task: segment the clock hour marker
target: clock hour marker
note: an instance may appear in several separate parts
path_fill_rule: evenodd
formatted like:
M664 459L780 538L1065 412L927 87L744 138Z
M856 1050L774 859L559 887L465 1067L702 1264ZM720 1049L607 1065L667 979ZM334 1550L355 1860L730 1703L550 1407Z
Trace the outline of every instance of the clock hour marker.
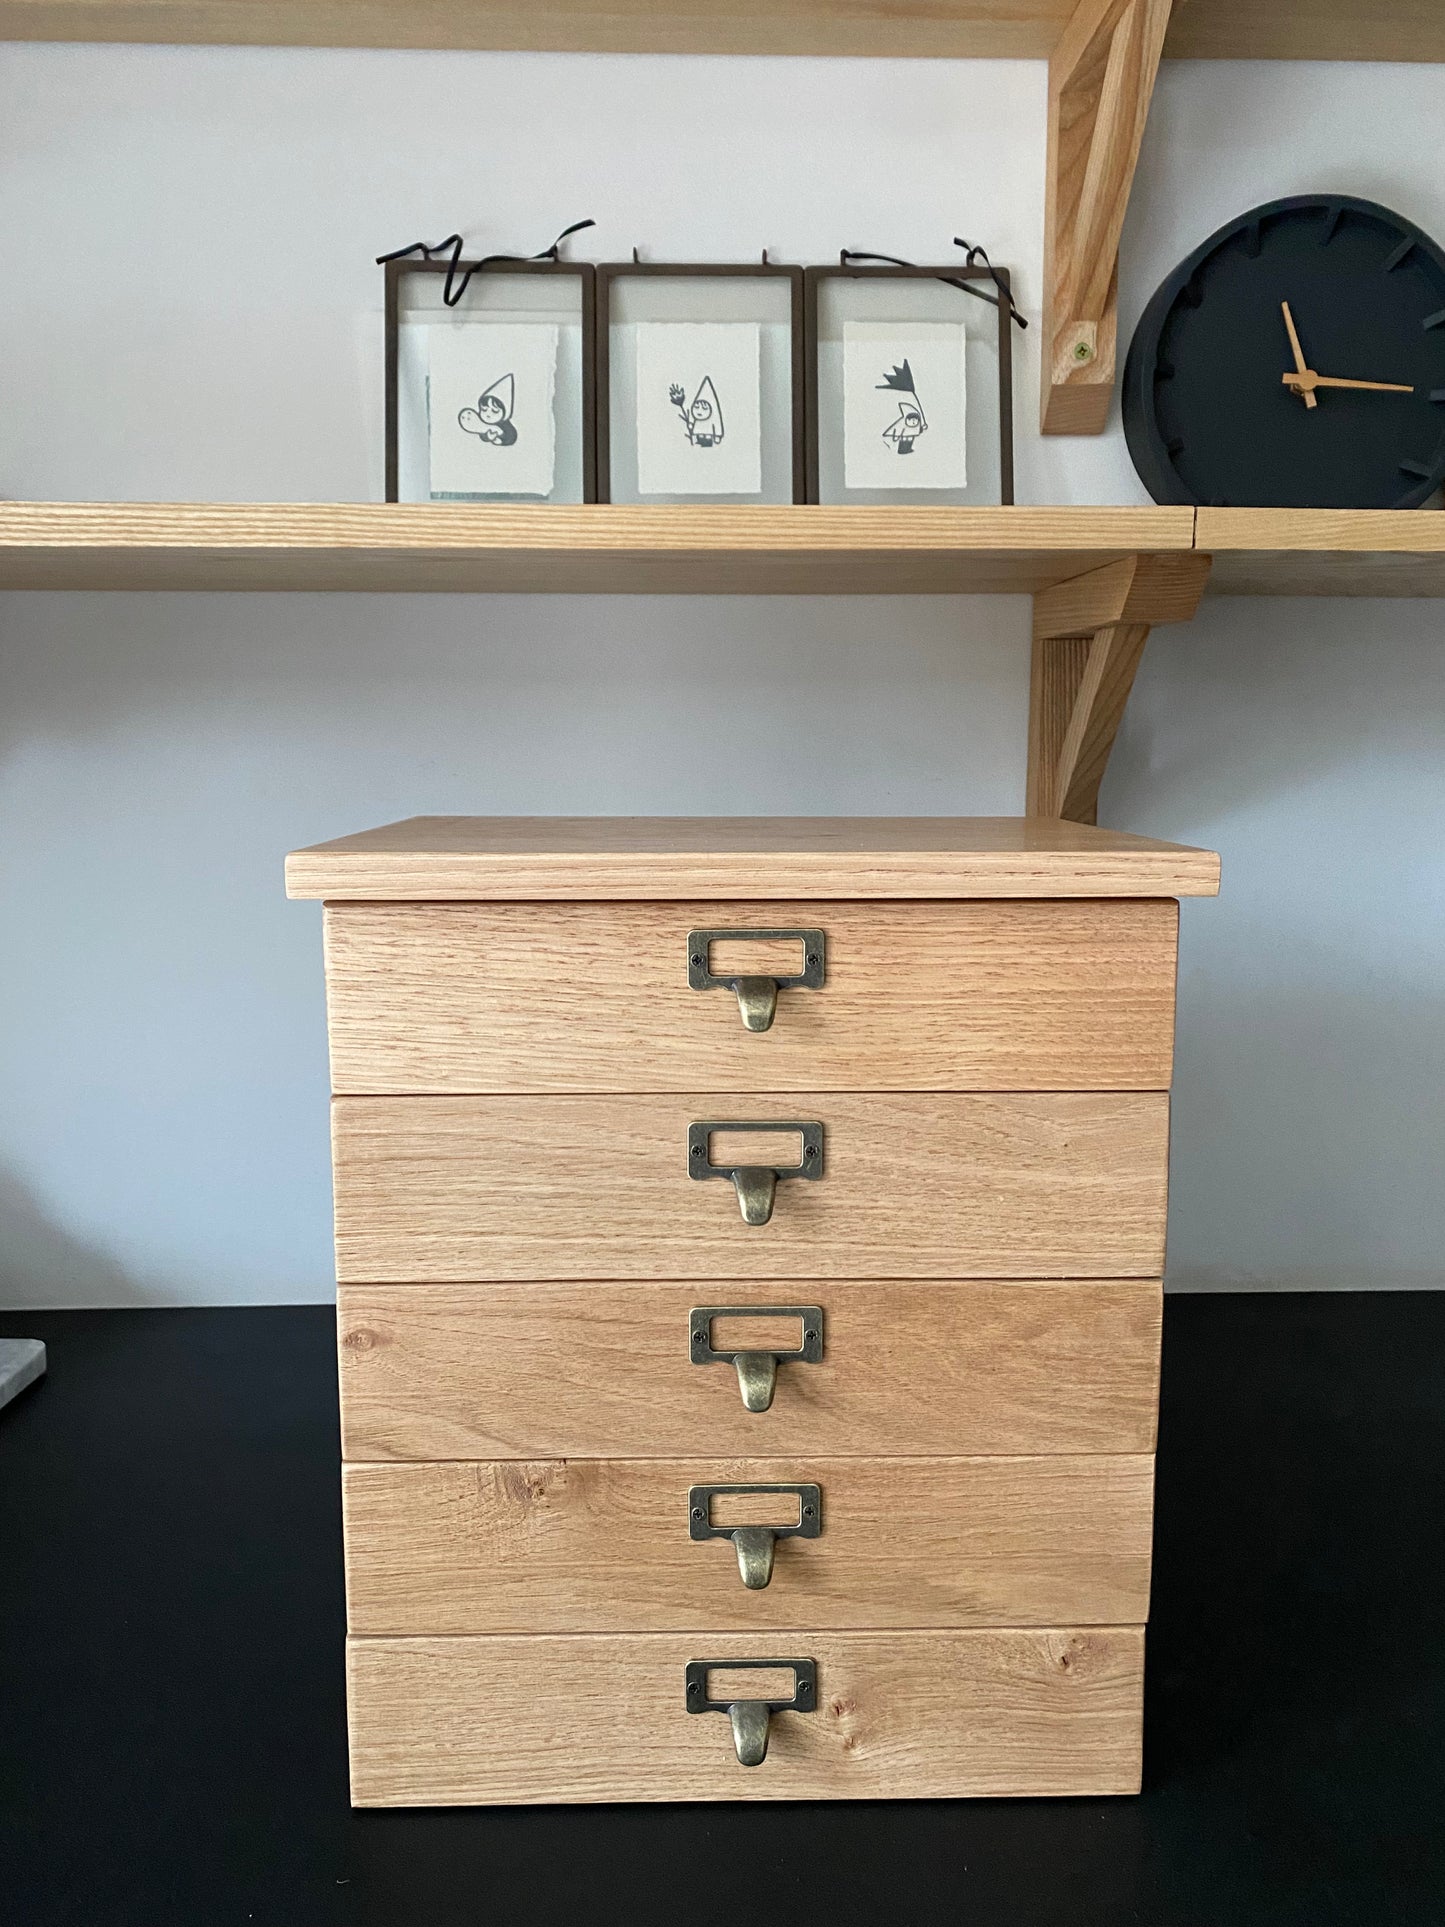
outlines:
M1434 471L1429 465L1413 460L1402 460L1398 465L1400 472L1423 479L1428 479Z
M1445 388L1441 388L1430 391L1428 398L1431 403L1445 403Z
M1258 258L1262 249L1262 223L1254 221L1243 232L1244 252L1249 259Z
M1321 247L1328 245L1334 238L1343 214L1343 209L1337 205L1332 205L1327 209L1325 225L1319 241Z
M1391 272L1403 264L1414 251L1417 242L1412 238L1406 238L1391 251L1382 264L1383 271L1387 273Z
M1167 454L1172 458L1183 452L1185 444L1182 438L1175 436L1166 441L1165 445Z
M1422 331L1430 331L1445 324L1445 307L1424 318L1422 325Z
M1158 382L1172 380L1175 376L1175 369L1172 363L1160 360L1156 365L1154 371L1154 380Z

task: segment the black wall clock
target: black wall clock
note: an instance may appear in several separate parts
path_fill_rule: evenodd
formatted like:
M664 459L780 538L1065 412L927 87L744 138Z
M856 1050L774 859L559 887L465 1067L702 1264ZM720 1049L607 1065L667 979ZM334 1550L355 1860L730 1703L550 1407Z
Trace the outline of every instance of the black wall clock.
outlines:
M1121 397L1126 439L1136 470L1158 503L1251 506L1414 508L1426 502L1445 481L1445 252L1415 225L1374 202L1341 196L1300 196L1255 207L1215 233L1167 278L1145 308L1127 357Z

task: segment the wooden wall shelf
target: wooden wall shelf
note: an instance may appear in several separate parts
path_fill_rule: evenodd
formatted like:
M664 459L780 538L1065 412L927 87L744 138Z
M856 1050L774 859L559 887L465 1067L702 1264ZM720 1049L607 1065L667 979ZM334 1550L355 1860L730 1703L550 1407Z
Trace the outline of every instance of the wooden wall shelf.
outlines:
M738 507L82 504L0 503L0 588L619 593L1031 593L1135 553L1178 552L1192 547L1194 511L1186 508L1077 508L883 509L832 507Z
M1212 594L1445 597L1445 514L1140 507L870 508L551 507L289 504L0 503L0 589L878 594L1037 593L1137 555L1212 555Z
M1046 58L1052 54L1077 0L531 0L225 0L0 0L0 39L577 51ZM1179 0L1164 48L1165 57L1433 61L1445 59L1445 10L1434 0L1244 0Z

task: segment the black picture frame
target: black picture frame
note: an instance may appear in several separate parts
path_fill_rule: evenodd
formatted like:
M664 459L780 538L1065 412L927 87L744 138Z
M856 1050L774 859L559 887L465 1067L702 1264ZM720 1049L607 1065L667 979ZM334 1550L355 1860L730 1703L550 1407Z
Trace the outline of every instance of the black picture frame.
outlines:
M597 502L597 449L598 393L596 349L597 271L591 263L556 260L471 262L465 260L397 258L384 262L385 503L399 501L398 402L398 353L401 283L409 275L455 276L522 275L573 276L581 282L582 486L584 504Z
M791 502L802 505L806 500L807 431L804 302L804 269L798 265L770 262L767 258L750 263L657 263L637 261L601 264L596 267L595 340L594 358L596 403L596 478L598 502L611 501L611 415L610 402L612 290L618 280L633 278L776 278L790 281L791 458L792 476Z
M997 324L999 428L999 505L1014 504L1014 448L1013 431L1011 281L1008 269L989 267L871 265L846 262L805 268L804 308L806 355L806 501L817 505L820 493L818 343L818 298L821 282L831 279L866 280L929 280L982 284L981 292L1003 293L993 303ZM961 288L960 299L969 300Z

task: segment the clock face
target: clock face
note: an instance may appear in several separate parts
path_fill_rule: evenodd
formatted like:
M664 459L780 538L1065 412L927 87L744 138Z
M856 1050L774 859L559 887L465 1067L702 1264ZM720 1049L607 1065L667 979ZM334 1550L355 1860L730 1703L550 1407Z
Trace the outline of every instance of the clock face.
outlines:
M1217 232L1164 281L1144 312L1129 351L1122 390L1123 427L1134 464L1154 500L1175 505L1418 508L1445 482L1445 252L1416 227L1378 204L1337 195L1285 199L1253 209Z

